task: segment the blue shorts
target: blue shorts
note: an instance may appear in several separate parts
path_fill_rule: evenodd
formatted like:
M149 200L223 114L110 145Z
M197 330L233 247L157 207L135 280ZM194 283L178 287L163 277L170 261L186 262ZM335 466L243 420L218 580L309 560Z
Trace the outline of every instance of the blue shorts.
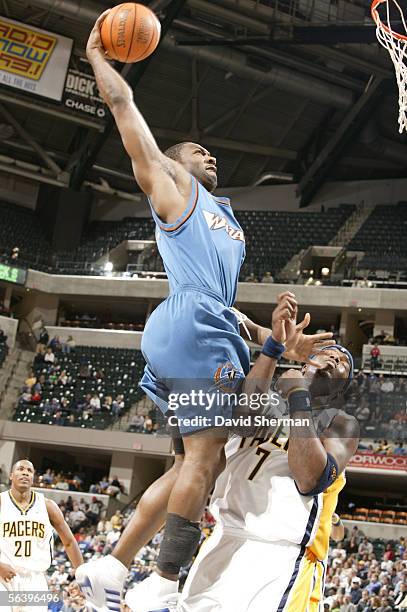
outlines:
M145 392L158 406L164 414L169 410L174 410L181 434L193 433L220 424L215 415L231 418L234 404L232 399L250 369L250 353L247 345L240 335L236 316L212 291L191 287L184 287L172 294L154 310L147 323L143 335L141 348L147 364L140 385Z

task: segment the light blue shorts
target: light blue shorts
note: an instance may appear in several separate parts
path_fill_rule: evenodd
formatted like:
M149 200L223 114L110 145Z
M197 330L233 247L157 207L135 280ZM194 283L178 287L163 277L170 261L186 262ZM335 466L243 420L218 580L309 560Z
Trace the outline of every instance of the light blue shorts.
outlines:
M192 287L183 287L171 295L154 310L147 323L142 340L142 351L147 364L140 385L147 395L154 401L164 414L169 410L175 410L181 435L211 428L217 424L216 415L231 418L233 409L235 394L250 369L250 353L247 345L240 335L236 315L210 290Z

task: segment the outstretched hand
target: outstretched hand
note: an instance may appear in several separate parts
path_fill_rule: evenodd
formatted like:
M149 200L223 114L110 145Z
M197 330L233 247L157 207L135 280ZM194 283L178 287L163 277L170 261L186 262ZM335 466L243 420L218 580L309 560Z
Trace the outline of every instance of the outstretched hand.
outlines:
M272 314L272 337L278 342L287 346L287 343L292 340L293 330L292 322L296 320L297 304L294 294L288 291L278 295L277 301L277 305Z
M86 49L86 53L89 60L90 60L92 55L95 51L99 51L105 54L107 54L103 46L101 36L101 27L103 22L111 10L112 9L108 9L102 13L97 20L90 34L87 44Z
M306 313L303 321L296 325L294 333L291 334L291 340L286 342L287 351L284 354L284 358L291 360L309 364L319 368L320 364L312 358L325 347L336 345L331 332L325 332L317 334L307 335L302 332L310 324L311 318L309 313Z

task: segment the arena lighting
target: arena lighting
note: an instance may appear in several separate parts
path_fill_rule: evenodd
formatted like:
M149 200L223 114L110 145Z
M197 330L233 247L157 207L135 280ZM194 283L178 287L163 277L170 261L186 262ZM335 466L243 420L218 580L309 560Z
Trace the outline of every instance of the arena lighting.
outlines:
M323 276L329 276L330 272L330 268L326 267L323 267L321 270L322 277Z

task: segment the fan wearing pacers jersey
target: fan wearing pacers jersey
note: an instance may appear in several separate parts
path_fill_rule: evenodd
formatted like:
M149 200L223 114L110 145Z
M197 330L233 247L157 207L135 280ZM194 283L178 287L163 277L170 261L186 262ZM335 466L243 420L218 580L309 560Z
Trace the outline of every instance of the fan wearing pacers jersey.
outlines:
M0 494L0 592L3 597L6 590L11 593L31 591L48 592L48 587L45 574L52 561L53 539L53 529L57 532L64 546L65 551L74 569L84 562L78 545L57 504L40 493L32 491L35 470L32 463L26 459L15 462L10 475L11 486L9 490ZM17 606L5 606L5 612L26 612L31 611L46 612L47 606L24 606L22 602Z
M169 279L170 295L152 314L143 333L142 349L147 365L140 385L165 414L168 410L169 395L200 391L232 382L235 388L248 388L253 381L263 381L266 389L276 356L285 351L285 347L272 338L271 331L249 322L247 326L254 340L264 346L263 353L249 374L249 349L240 334L237 314L232 309L235 299L239 274L245 253L244 234L234 215L228 199L212 196L217 184L217 161L203 146L190 142L179 144L162 153L133 99L133 93L123 78L107 61L101 42L100 29L108 10L97 21L88 41L87 56L93 68L100 93L112 112L126 150L131 160L137 183L148 197L156 227L156 240ZM201 435L202 426L190 422L207 414L207 405L191 402L177 411L180 431L184 441L186 459L158 481L156 489L157 505L168 509L156 519L161 523L147 526L155 531L165 522L166 526L155 575L141 584L145 594L139 593L140 611L164 610L166 596L176 593L179 570L191 561L200 538L199 522L208 494L224 465L225 434ZM90 600L99 607L116 602L137 546L132 524L110 558L82 566L76 573L77 579ZM289 357L306 361L312 351L330 342L331 333L308 337L303 335L304 322L299 328L296 349ZM288 292L282 298L280 317L291 317L296 307L295 296ZM233 406L217 406L218 413L230 418ZM137 517L135 530L141 526Z
M256 438L232 438L226 445L227 465L217 481L210 505L216 524L213 534L202 547L189 573L178 608L179 612L264 612L315 612L323 610L324 581L329 543L338 496L345 484L344 468L358 446L359 428L356 419L333 406L349 385L353 371L353 361L349 351L337 345L318 353L319 370L305 365L302 371L290 370L278 380L277 388L287 400L291 421L288 438L281 426ZM343 537L341 530L336 528L335 538ZM308 420L310 425L298 423Z

